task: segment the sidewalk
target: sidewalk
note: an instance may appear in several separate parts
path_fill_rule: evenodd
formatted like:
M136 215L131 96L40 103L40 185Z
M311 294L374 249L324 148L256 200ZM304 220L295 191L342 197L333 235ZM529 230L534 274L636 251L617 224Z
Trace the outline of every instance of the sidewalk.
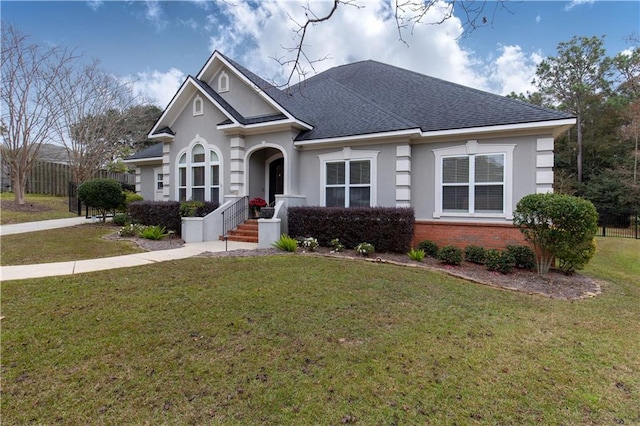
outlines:
M75 217L71 218L59 219L24 223L4 225L0 226L0 236L39 231L51 229L61 228L84 224L87 223L92 223L92 220L84 217Z
M7 266L0 266L0 281L68 275L97 271L145 265L165 261L182 259L195 256L205 252L222 252L226 250L230 251L243 249L248 250L257 249L257 244L252 243L213 241L187 244L180 248L104 258L42 264ZM72 226L90 222L83 218L64 219L2 226L0 235L6 235Z

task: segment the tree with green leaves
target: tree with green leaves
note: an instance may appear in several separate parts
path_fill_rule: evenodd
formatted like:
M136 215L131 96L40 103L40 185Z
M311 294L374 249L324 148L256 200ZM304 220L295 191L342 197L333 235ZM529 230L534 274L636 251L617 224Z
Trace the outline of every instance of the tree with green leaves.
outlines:
M78 196L81 201L88 206L97 209L101 215L103 224L106 220L106 214L110 211L114 211L122 206L126 202L126 197L122 190L121 184L117 181L113 179L93 179L82 183L78 188Z
M576 129L577 133L577 157L576 162L578 183L583 181L583 119L588 104L594 96L598 97L606 95L610 89L611 61L605 55L605 51L603 47L603 37L593 37L574 37L568 42L560 42L557 48L558 56L546 58L538 65L534 82L540 90L542 94L551 97L558 105L576 115L577 119Z

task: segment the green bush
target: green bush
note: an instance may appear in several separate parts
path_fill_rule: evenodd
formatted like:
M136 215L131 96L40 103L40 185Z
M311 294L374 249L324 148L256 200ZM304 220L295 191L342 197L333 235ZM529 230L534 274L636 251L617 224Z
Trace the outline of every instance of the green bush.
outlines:
M123 191L123 193L125 197L125 199L123 203L119 208L121 212L126 213L128 212L128 207L130 203L139 201L143 201L143 197L140 195L134 192L128 191Z
M438 254L438 246L435 242L428 240L424 240L418 244L418 249L420 249L424 251L426 255L430 257L437 258Z
M308 238L303 238L299 239L299 244L304 250L315 251L319 244L318 243L317 239L312 237L306 237Z
M167 236L168 234L165 227L155 225L157 226L150 226L144 227L139 234L140 237L151 240L160 240Z
M152 226L156 225L163 226L167 229L177 233L181 233L181 219L179 209L179 203L175 201L140 201L132 202L128 207L129 213L133 222L148 226Z
M506 274L512 271L516 263L514 258L512 254L506 251L500 251L495 249L491 249L486 251L485 265L489 271L497 271Z
M474 245L470 245L466 247L464 252L465 256L465 260L472 263L480 264L484 264L486 253L484 248L479 246Z
M355 248L356 253L357 253L363 256L368 256L373 253L375 252L375 248L372 244L365 242L363 242L358 244Z
M512 255L515 261L515 265L517 268L530 270L536 268L536 258L535 254L531 248L527 246L521 246L509 245L506 249L508 253Z
M537 254L537 269L540 274L546 274L552 265L554 258L558 260L565 271L569 273L581 268L589 261L595 252L592 241L597 232L597 225L598 215L594 206L590 201L577 197L551 193L545 194L533 194L525 196L518 202L514 215L514 225L520 228L526 240L534 246Z
M335 238L330 241L329 245L332 249L335 252L339 252L343 251L345 247L344 246L340 241L338 238Z
M77 191L79 199L86 205L98 210L102 217L102 222L106 222L106 216L107 212L115 210L122 206L125 200L125 195L123 194L121 184L117 181L113 179L94 179L84 182L79 186Z
M219 207L219 203L215 202L201 201L197 201L191 200L189 201L184 201L180 203L179 211L181 217L203 217L207 215L212 212Z
M142 231L146 228L144 225L136 224L131 224L131 223L122 227L119 231L119 235L123 237L134 237L139 236Z
M421 262L425 257L425 253L424 250L420 249L416 249L412 248L407 254L410 259L413 260Z
M292 238L285 234L282 234L279 240L278 240L271 244L282 251L295 252L298 245L298 241L296 239Z
M460 248L450 245L448 245L443 247L439 250L437 258L442 263L452 265L460 265L462 262L462 251Z
M131 222L131 219L129 215L125 213L116 213L113 217L112 221L114 225L123 226L124 226Z

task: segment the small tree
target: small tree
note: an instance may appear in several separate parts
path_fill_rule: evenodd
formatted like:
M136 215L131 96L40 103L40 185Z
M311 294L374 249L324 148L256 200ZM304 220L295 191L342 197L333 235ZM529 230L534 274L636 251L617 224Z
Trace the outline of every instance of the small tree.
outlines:
M83 183L78 188L78 196L80 200L88 206L98 209L102 216L102 223L106 222L106 215L107 211L111 211L121 207L125 201L125 197L119 182L113 179L95 179Z
M591 258L595 252L593 240L597 230L597 220L598 216L595 208L591 202L578 197L550 193L548 194L535 194L527 195L518 202L514 216L514 224L519 227L525 238L529 242L535 247L537 254L537 265L538 273L543 275L547 273L556 257L565 272L570 273L577 269L581 269Z

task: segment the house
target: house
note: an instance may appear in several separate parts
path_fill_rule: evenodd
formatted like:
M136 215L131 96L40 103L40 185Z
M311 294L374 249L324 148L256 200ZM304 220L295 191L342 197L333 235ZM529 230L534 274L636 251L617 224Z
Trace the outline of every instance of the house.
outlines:
M261 245L269 246L268 239L286 231L286 207L291 206L357 206L414 207L416 221L414 243L426 239L459 245L478 244L494 248L523 241L511 222L516 203L526 194L553 191L553 140L576 123L573 116L460 85L374 61L364 61L332 68L289 88L280 90L218 51L213 53L197 76L188 76L148 135L159 143L125 160L136 168L136 190L147 200L211 200L220 202L222 207L207 218L190 238L214 240L238 224L221 224L224 209L236 209L249 198L261 197L276 206L275 218L261 220ZM272 221L279 227L266 232Z

